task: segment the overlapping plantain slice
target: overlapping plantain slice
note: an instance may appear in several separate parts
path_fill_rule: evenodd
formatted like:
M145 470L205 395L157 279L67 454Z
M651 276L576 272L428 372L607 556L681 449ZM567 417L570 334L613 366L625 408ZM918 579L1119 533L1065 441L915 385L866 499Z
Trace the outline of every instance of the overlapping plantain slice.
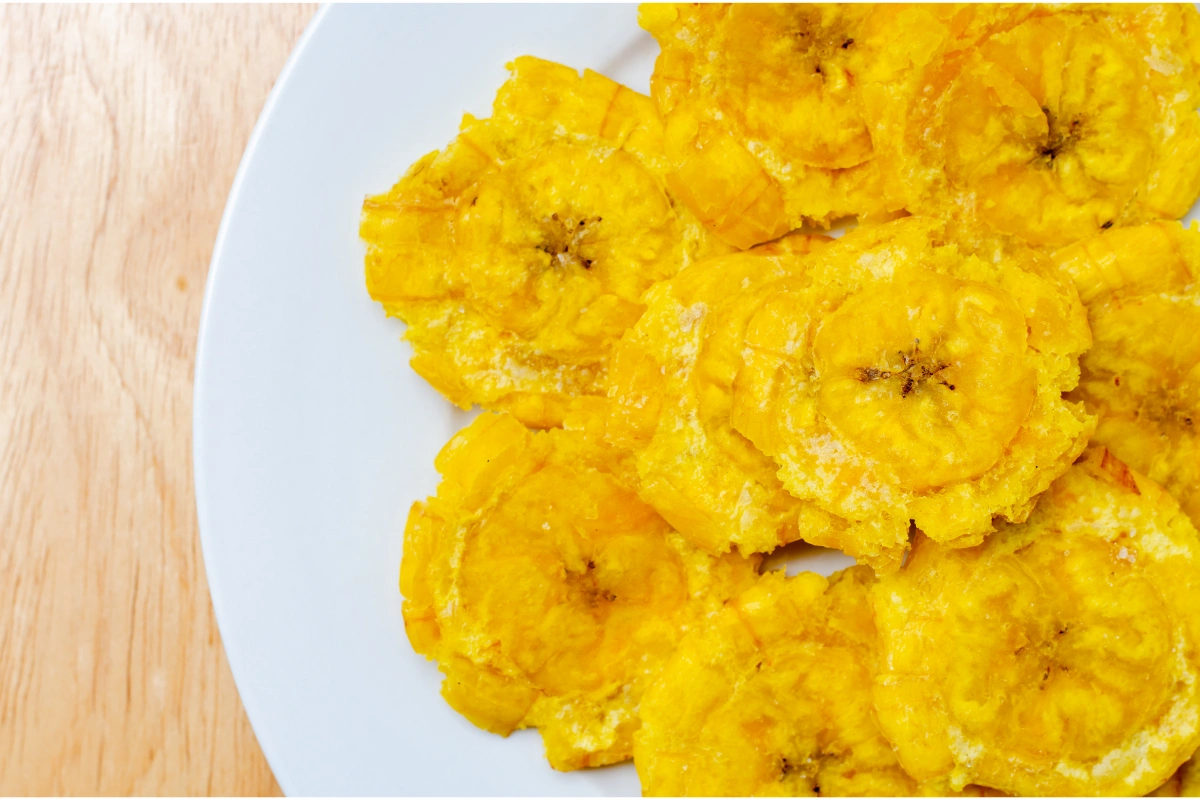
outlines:
M708 226L729 243L744 248L809 224L826 227L839 218L854 215L881 217L899 209L902 199L876 161L872 129L889 117L881 97L901 93L910 72L927 64L937 53L956 52L1014 12L994 6L850 4L647 4L640 6L639 21L662 46L651 82L651 93L665 121L665 148L672 170L667 180L680 198Z
M1186 762L1163 784L1146 796L1155 797L1200 797L1200 758L1193 756L1193 758Z
M953 550L920 537L903 571L881 579L871 594L881 639L880 672L873 688L879 723L906 770L917 780L947 779L952 787L977 782L1016 794L1086 795L1142 794L1157 788L1200 745L1200 535L1169 494L1097 446L1051 486L1025 524L1003 524L982 546Z
M877 148L903 185L907 208L917 213L961 215L1040 246L1061 247L1109 227L1184 216L1200 192L1200 13L1190 4L1123 5L1014 6L1012 26L1001 26L974 48L940 54L923 71L912 90L890 95L906 108L875 128Z
M1179 797L1200 797L1200 756L1195 755L1182 766L1177 774L1180 780Z
M744 299L770 280L793 273L806 254L829 243L827 238L793 234L771 244L697 263L647 293L648 311L617 345L610 371L608 441L633 452L637 467L640 496L697 545L717 554L736 548L743 553L766 552L810 532L845 525L810 504L801 503L787 493L776 476L777 466L730 426L732 383L740 362L743 336L752 308Z
M406 630L414 650L438 661L445 678L441 692L451 706L481 728L505 735L517 728L540 727L550 765L563 771L629 759L638 702L685 632L756 579L757 557L712 556L693 547L626 486L632 465L593 436L590 422L580 429L531 432L509 415L484 414L450 441L435 461L443 477L436 496L412 507L406 531L400 581Z
M1081 360L1082 379L1072 395L1100 417L1094 439L1108 447L1117 457L1165 487L1198 525L1200 521L1200 326L1200 230L1164 222L1107 232L1057 252L1054 260L1074 279L1087 306L1095 344Z
M464 118L459 135L444 151L431 153L418 161L389 193L365 201L360 235L367 241L366 278L371 296L408 324L407 337L414 349L413 368L456 405L508 410L528 425L541 428L560 425L573 397L602 394L611 346L642 313L641 295L652 283L669 277L696 257L727 249L675 202L666 188L661 125L649 99L588 70L581 77L574 69L524 56L511 63L512 78L499 90L490 119Z
M780 465L779 475L787 491L851 523L801 534L807 541L841 550L884 571L897 568L907 545L911 519L929 538L962 546L977 544L991 528L994 514L1018 521L1026 517L1036 497L1082 451L1095 421L1060 395L1078 381L1077 356L1090 342L1083 307L1072 287L1036 251L954 233L942 222L914 217L855 231L806 258L803 270L736 301L752 307L732 388L731 425Z
M642 729L635 735L635 759L645 795L723 796L912 795L918 787L904 772L872 717L870 687L876 637L867 591L874 579L869 568L858 566L837 574L828 580L811 572L788 579L780 572L766 573L758 584L733 600L705 626L690 633L641 704Z

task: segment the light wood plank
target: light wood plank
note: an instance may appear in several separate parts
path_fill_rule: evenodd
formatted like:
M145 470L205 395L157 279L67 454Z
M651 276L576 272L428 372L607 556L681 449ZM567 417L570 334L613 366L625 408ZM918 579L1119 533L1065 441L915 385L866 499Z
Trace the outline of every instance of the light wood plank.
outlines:
M226 196L245 144L270 88L314 8L310 6L211 7L1 6L0 11L0 794L271 794L279 792L239 702L214 623L198 541L191 468L192 374L197 327L209 258Z

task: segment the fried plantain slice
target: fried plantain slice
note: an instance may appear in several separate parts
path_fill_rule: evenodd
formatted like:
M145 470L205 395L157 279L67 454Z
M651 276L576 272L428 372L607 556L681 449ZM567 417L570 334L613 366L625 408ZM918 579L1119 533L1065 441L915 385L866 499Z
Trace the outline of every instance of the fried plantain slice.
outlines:
M1018 7L1016 25L994 31L975 47L942 54L925 67L913 90L897 94L905 110L875 129L877 148L905 187L906 207L915 213L959 214L1038 246L1060 247L1100 232L1104 228L1183 216L1200 193L1200 16L1191 4L1091 5Z
M1144 796L1148 797L1180 797L1181 780L1179 770L1168 779L1168 780L1151 792Z
M1081 453L1094 422L1079 406L1062 401L1061 392L1074 387L1078 377L1077 357L1090 343L1085 314L1074 290L1039 252L954 232L936 220L912 217L853 232L808 257L801 274L781 279L743 301L752 306L732 391L731 425L780 465L779 475L787 491L851 523L804 535L812 543L840 549L884 572L898 567L908 542L910 521L936 541L975 545L992 529L992 516L1024 520L1037 496Z
M664 665L682 634L755 580L758 560L733 554L716 558L691 546L626 486L632 467L585 429L531 432L510 415L483 414L448 443L435 462L443 477L436 496L412 506L406 530L400 581L406 630L414 650L438 662L445 677L441 691L449 704L482 729L505 735L518 728L540 727L550 764L561 771L611 763L630 758L637 705L646 686Z
M639 22L662 46L651 81L651 93L665 122L665 150L671 165L668 183L705 224L728 242L743 249L808 224L828 228L833 220L852 215L884 216L901 206L875 159L872 129L880 102L864 95L879 86L905 82L903 78L941 52L954 52L986 30L993 19L1009 17L990 6L839 4L647 4L640 6Z
M652 283L669 277L696 257L727 249L675 202L666 187L661 125L650 100L590 70L581 75L567 67L524 56L510 63L511 77L498 92L490 119L464 117L458 137L444 150L421 158L389 193L365 200L360 233L367 243L366 280L371 297L408 324L406 336L414 348L412 367L457 406L508 410L531 427L560 426L573 397L603 394L610 347L642 313L641 295Z
M1200 334L1200 231L1171 221L1106 232L1055 253L1055 261L1074 278L1087 307L1095 345L1081 358L1081 384L1070 394L1100 418L1093 440L1108 447L1116 456L1167 489L1196 524L1200 525Z
M912 795L918 787L904 772L873 719L870 694L876 637L867 591L874 579L869 568L858 566L836 574L828 580L812 572L788 578L781 571L766 573L755 586L729 602L708 624L688 634L667 667L644 696L640 710L643 725L635 736L634 756L645 796L723 796Z
M917 780L948 779L952 787L975 781L1015 794L1088 795L1143 794L1162 784L1200 742L1200 535L1173 499L1157 485L1127 467L1103 447L1095 447L1048 489L1025 524L1001 524L982 546L952 550L920 536L902 572L882 578L871 593L880 637L880 668L873 691L879 723L906 770Z
M1200 756L1195 755L1181 767L1178 773L1180 782L1179 797L1200 797Z
M1163 784L1146 796L1151 797L1200 797L1200 767L1197 766L1198 759L1195 755L1186 762Z
M609 443L633 451L637 470L639 495L697 545L718 554L736 547L741 553L766 552L798 538L802 527L810 535L838 522L830 515L789 495L776 475L777 466L730 425L733 380L741 359L742 338L753 307L743 300L772 279L791 274L805 255L831 240L796 233L768 245L699 262L649 290L647 311L616 347L610 372L608 436Z

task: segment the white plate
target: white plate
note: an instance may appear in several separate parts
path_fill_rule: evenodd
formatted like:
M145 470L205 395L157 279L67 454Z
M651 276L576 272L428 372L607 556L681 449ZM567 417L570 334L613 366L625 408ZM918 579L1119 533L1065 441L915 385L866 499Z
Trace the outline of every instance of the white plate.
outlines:
M455 410L410 370L401 324L386 318L365 292L358 224L363 196L386 190L416 158L451 141L464 111L486 116L511 58L528 53L599 71L645 91L658 46L637 27L635 6L407 6L335 6L320 13L296 48L258 123L230 195L209 275L195 374L194 448L197 497L207 574L225 647L253 728L282 787L288 794L639 794L638 780L630 766L563 775L548 768L537 732L520 732L506 740L474 728L441 700L437 667L412 652L404 635L397 582L404 520L410 504L436 489L433 456L470 415Z
M404 520L410 503L434 491L433 456L470 415L455 410L411 371L400 323L386 318L365 292L358 224L363 196L386 190L414 159L449 142L464 110L485 116L510 58L527 53L598 71L645 92L658 46L637 27L635 6L408 6L337 6L320 12L299 44L263 112L235 180L216 245L205 300L195 374L194 444L196 489L207 575L226 650L252 725L279 782L287 794L639 794L638 781L631 765L567 774L553 772L543 758L540 737L530 730L505 739L479 731L448 708L438 693L440 673L411 651L403 632L397 581ZM847 562L841 554L826 554L804 565L827 574Z

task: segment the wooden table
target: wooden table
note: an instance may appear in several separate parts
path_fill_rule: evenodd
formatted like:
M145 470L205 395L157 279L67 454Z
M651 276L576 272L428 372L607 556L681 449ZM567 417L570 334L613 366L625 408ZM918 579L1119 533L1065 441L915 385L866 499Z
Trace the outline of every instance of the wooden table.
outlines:
M310 6L212 7L2 7L0 11L0 794L270 794L279 792L242 709L214 623L198 541L191 466L192 373L196 335L208 263L223 206L246 141L275 78L315 8Z

